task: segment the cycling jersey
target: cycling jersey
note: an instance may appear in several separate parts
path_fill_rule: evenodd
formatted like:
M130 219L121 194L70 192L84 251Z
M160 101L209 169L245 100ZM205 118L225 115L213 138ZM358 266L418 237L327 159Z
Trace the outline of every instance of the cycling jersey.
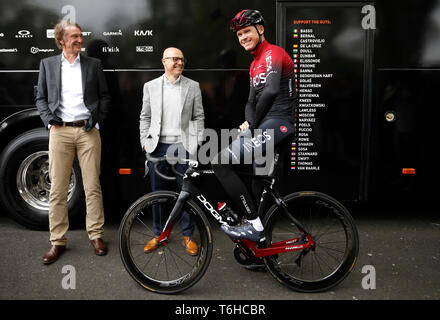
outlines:
M271 140L275 147L294 133L295 110L297 103L297 97L294 79L294 65L292 60L282 48L271 44L264 40L253 53L254 59L250 68L250 92L245 111L245 118L250 125L250 131L245 130L242 134L247 133L251 135L249 139L236 139L225 149L221 151L225 158L243 159L245 153L251 152L253 159L257 159L258 155L266 157L266 152L257 152L265 149L265 141ZM230 197L248 220L253 220L258 218L257 204L262 192L261 186L256 185L252 186L253 197L247 187L236 172L243 164L223 164L218 162L211 165L217 177ZM258 136L251 138L257 128L263 131L264 139L258 141ZM267 137L268 129L273 129L273 136ZM274 161L267 157L266 161Z
M297 97L294 78L294 63L285 50L264 40L258 47L253 54L254 58L250 68L250 91L248 100L245 111L245 117L252 128L257 128L264 120L272 118L278 118L291 119L292 124L294 121L294 114L297 103Z

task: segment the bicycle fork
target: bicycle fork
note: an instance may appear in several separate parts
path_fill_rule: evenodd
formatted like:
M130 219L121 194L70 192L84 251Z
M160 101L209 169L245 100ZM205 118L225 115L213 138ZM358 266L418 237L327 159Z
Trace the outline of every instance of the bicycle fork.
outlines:
M175 223L180 216L182 212L183 206L186 201L190 196L190 193L189 193L185 191L181 191L175 204L169 216L161 233L159 240L159 245L162 246L166 245L168 242L169 237Z

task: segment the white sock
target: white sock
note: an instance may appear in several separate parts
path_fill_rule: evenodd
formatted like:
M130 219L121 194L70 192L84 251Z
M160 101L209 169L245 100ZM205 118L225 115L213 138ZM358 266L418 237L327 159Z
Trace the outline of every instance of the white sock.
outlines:
M252 220L248 220L253 226L257 231L263 231L264 229L264 228L259 217L256 219Z

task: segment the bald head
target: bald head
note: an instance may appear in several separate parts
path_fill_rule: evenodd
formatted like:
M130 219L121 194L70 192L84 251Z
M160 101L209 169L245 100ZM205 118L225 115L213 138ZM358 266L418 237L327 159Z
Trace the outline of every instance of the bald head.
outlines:
M163 58L170 57L183 57L183 53L180 49L173 47L168 47L170 48L166 48L163 53Z

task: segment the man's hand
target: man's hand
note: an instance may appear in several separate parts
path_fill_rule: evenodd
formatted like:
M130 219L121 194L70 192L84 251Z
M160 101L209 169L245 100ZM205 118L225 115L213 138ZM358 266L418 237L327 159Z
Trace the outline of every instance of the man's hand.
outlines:
M250 126L248 122L246 121L244 122L240 125L240 126L238 130L239 132L244 131L250 128L248 127Z

